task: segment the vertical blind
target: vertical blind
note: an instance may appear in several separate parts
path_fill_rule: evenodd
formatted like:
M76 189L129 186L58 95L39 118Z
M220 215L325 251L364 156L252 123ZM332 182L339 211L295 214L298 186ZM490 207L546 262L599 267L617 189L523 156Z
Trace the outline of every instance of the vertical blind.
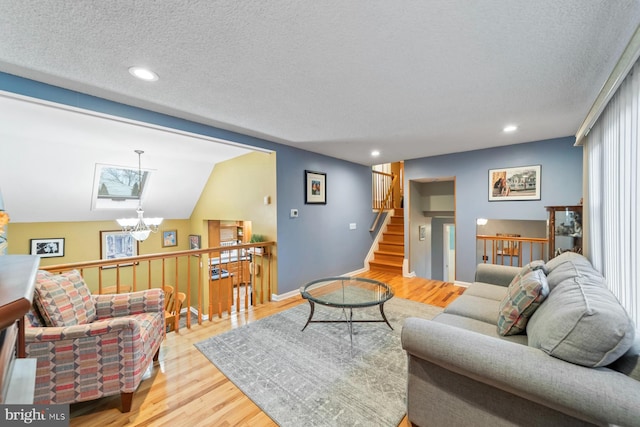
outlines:
M640 235L640 199L638 195L640 188L640 153L638 140L640 123L640 65L636 63L606 107L588 135L585 145L587 176L587 210L589 229L587 246L589 256L595 268L604 275L611 290L617 297L635 322L636 326L640 326Z

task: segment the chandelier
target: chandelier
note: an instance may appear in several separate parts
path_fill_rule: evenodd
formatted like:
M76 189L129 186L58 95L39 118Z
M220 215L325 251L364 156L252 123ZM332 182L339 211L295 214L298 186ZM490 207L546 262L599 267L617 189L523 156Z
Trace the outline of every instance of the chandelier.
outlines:
M140 150L135 150L139 158L138 181L138 195L139 205L136 211L137 213L137 218L125 218L117 219L118 224L122 227L122 230L129 233L136 241L143 241L147 239L151 232L156 232L163 219L161 218L144 218L141 202L142 185L141 156L145 151Z

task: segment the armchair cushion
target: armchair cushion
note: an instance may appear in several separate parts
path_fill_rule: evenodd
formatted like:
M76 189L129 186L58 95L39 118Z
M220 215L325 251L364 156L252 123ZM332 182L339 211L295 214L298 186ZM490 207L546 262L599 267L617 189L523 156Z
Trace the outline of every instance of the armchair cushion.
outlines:
M37 276L34 299L47 326L61 327L88 324L96 319L96 308L87 285L76 269L56 275L42 271L38 272Z

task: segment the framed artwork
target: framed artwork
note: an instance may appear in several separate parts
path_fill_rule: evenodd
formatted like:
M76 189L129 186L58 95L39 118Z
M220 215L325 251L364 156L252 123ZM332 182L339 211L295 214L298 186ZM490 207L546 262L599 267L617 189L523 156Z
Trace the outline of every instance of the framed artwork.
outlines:
M166 247L177 246L177 231L175 230L168 230L162 232L162 247Z
M100 231L101 248L100 259L116 259L137 256L138 254L138 243L129 232L119 231ZM116 266L108 266L102 268L112 268Z
M326 204L326 173L316 172L305 170L305 204Z
M47 238L43 239L30 239L30 255L37 255L43 258L56 257L64 257L64 238Z
M526 166L507 168L489 170L489 174L488 191L489 201L506 201L529 200L540 200L541 180L541 165L534 165L530 166Z
M197 249L201 249L201 236L199 235L189 235L189 245L191 250Z

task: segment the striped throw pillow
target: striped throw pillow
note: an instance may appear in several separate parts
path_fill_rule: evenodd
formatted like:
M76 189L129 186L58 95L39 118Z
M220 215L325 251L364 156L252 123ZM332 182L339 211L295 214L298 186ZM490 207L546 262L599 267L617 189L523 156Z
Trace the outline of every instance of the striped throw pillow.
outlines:
M43 272L39 272L37 276L34 300L47 325L60 327L77 325L90 323L96 319L96 307L89 290L80 273L76 269L61 274L55 275Z

